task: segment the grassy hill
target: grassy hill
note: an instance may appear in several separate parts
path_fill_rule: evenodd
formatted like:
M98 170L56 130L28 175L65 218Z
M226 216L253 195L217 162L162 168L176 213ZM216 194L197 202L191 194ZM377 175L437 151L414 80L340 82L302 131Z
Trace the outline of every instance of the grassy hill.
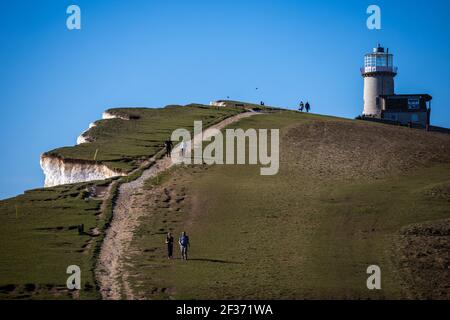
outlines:
M366 122L303 114L287 111L245 119L233 126L243 128L281 128L280 171L277 176L259 176L259 166L228 165L180 167L158 178L148 181L142 209L147 212L135 237L128 263L133 287L140 297L150 299L233 299L328 298L373 299L426 297L431 298L449 298L448 273L449 224L450 212L450 136L411 129ZM190 261L165 259L164 234L171 230L177 237L184 229L191 237ZM382 291L369 291L366 286L367 267L373 264L380 266L382 273Z
M280 128L280 172L275 176L259 176L259 166L229 165L177 167L147 182L140 203L145 214L135 236L127 259L131 285L137 296L148 299L277 298L409 298L416 297L449 298L450 206L450 135L359 121L282 111L244 119L232 126L242 128ZM118 185L139 175L136 171L132 176L113 180L77 184L30 191L17 197L0 202L0 299L99 298L93 271L104 232L111 217L111 208ZM243 108L214 108L192 104L186 107L169 106L163 109L115 109L111 111L131 120L114 119L100 122L89 133L96 142L54 150L48 153L64 158L91 160L98 148L97 160L127 172L139 167L146 158L156 154L163 142L175 128L192 128L194 120L204 120L204 127L240 112ZM169 230L177 234L185 229L191 237L190 261L165 259L164 235ZM66 269L71 263L82 267L82 291L75 293L65 290ZM368 291L366 287L366 267L372 264L380 265L382 272L382 291ZM85 232L80 234L76 228L82 224Z
M94 269L99 248L108 222L111 217L111 206L117 184L111 190L111 195L106 194L106 189L113 180L75 184L28 191L23 195L0 201L0 299L32 298L36 299L73 298L73 294L66 289L66 267L72 264L80 266L83 271L82 276L83 290L75 298L92 299L100 298L94 277ZM53 150L47 153L63 158L91 160L98 148L97 161L105 163L114 168L130 171L139 167L143 161L157 154L163 143L176 128L192 129L194 120L203 120L205 127L243 111L243 108L224 108L216 109L201 105L171 106L160 109L133 108L108 110L112 114L130 118L130 120L113 119L96 121L97 126L89 130L89 135L95 138L95 142ZM139 175L139 171L114 183L130 181ZM84 224L85 233L79 235L77 227Z

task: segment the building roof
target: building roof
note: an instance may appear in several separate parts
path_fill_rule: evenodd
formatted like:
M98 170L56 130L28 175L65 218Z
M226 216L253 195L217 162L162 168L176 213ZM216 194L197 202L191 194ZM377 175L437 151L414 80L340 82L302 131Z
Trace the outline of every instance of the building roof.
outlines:
M421 97L428 101L432 100L432 96L428 94L395 94L393 95L380 95L380 97L385 98L400 98L417 97Z

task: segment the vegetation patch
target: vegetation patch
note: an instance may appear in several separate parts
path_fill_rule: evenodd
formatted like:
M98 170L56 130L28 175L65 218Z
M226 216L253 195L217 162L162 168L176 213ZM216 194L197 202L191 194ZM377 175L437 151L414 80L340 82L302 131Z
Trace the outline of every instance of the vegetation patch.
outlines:
M103 229L107 219L106 215L101 214L102 199L95 196L92 192L93 188L107 186L111 180L96 182L82 183L28 191L23 195L0 202L0 255L1 259L0 270L0 299L67 299L71 298L92 299L100 298L95 286L94 268L95 264L95 249L101 241L97 231ZM78 293L67 290L66 285L67 276L66 270L69 265L79 265L82 271L82 283L83 289Z

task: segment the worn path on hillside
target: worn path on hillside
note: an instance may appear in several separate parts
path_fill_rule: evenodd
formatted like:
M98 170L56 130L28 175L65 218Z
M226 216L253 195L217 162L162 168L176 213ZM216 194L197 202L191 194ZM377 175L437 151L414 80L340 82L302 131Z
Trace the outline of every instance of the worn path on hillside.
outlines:
M139 223L139 220L143 213L142 209L136 204L136 196L143 191L144 183L147 179L154 177L171 167L174 162L179 162L180 158L180 148L178 144L173 150L172 155L173 159L165 157L157 161L137 179L131 182L122 184L119 189L119 194L114 206L112 222L106 233L100 252L96 273L97 280L100 287L100 291L103 299L134 299L135 297L127 280L128 276L125 271L124 264L134 232ZM214 132L208 132L208 129L216 129L220 130L227 126L244 118L259 114L256 112L245 112L226 119L206 129L203 133L204 138L214 136ZM188 142L186 147L190 148L190 142Z

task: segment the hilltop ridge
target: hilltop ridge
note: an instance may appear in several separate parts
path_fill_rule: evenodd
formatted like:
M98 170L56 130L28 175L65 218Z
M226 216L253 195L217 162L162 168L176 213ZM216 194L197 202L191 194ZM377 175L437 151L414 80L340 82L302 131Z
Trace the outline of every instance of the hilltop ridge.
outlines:
M162 147L163 142L167 139L176 128L185 128L192 131L194 120L202 120L206 126L210 125L232 115L242 112L243 108L222 108L217 110L205 105L193 104L185 106L170 105L163 108L118 108L106 110L103 114L103 119L95 121L77 140L78 144L74 146L58 148L44 153L41 157L40 162L45 175L45 186L52 186L64 184L106 179L126 175L135 170L147 159L157 154Z

